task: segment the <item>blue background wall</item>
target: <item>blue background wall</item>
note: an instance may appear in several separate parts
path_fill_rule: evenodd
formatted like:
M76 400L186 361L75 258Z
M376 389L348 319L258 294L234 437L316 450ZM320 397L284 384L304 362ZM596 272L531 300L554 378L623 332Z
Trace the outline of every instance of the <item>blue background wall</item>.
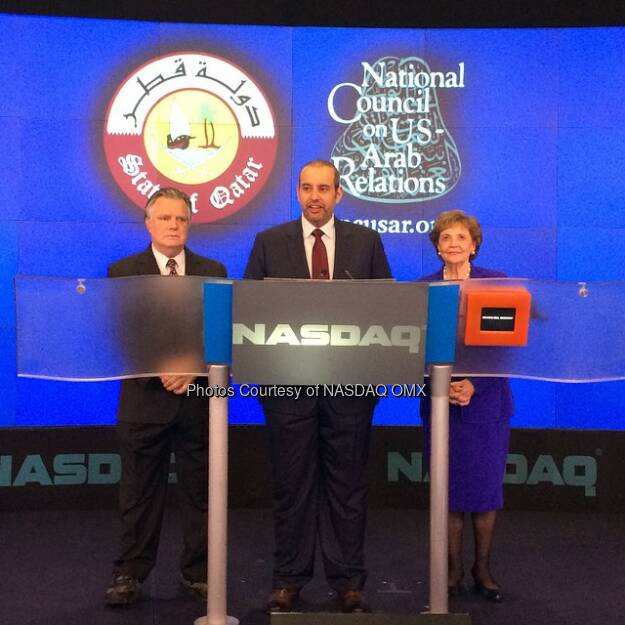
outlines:
M277 116L279 153L270 180L253 202L227 220L194 226L189 246L226 264L232 278L240 278L256 231L298 215L293 173L308 159L329 155L345 127L330 119L327 96L337 83L362 81L362 60L372 63L383 56L426 58L432 69L448 71L466 63L466 87L438 91L445 122L463 160L460 180L450 193L434 201L404 204L366 202L347 195L336 213L347 219L432 219L441 211L457 206L479 217L485 240L478 263L522 277L568 280L619 280L623 277L625 225L625 29L376 30L188 25L0 15L0 60L4 79L0 100L0 162L2 197L0 208L0 426L99 424L114 423L117 383L75 384L16 379L13 275L103 277L109 262L146 247L147 239L140 212L117 187L106 165L102 146L103 116L116 88L131 71L152 58L178 50L195 50L217 54L241 66L261 84ZM625 390L625 383L576 385L515 381L515 426L623 429L625 410L615 398ZM381 234L396 278L406 281L437 269L437 261L426 234ZM378 424L419 422L415 400L383 400L376 414ZM263 420L254 400L234 400L232 407L233 422L254 423Z

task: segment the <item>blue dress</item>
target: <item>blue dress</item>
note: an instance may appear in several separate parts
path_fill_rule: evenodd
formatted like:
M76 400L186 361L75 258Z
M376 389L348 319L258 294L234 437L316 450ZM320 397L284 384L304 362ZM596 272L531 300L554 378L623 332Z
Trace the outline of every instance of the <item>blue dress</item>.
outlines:
M502 378L471 377L471 381L476 391L467 407L449 405L450 430L449 511L454 512L485 512L503 508L503 481L509 444L510 420L513 413L512 395L508 379ZM431 435L430 422L431 403L427 397L421 400L421 416L424 426L424 449L426 460L429 464ZM472 266L471 278L506 277L499 272ZM443 280L442 270L419 279L430 282Z

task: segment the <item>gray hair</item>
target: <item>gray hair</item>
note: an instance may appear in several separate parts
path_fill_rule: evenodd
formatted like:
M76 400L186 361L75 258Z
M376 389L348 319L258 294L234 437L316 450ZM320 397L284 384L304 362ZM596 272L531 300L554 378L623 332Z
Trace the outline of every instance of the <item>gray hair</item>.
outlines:
M172 187L165 187L160 189L149 198L145 207L145 217L146 219L150 218L151 209L154 204L159 198L164 197L170 199L176 199L183 200L187 208L189 221L191 221L192 214L190 197L184 192Z

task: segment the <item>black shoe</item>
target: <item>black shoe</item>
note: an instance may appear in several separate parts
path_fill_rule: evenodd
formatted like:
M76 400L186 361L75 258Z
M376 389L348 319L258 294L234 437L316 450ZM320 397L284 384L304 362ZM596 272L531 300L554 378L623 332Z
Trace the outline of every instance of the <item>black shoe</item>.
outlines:
M192 596L199 601L206 603L207 599L207 582L195 582L188 580L183 576L181 574L180 582L180 586L184 591Z
M106 592L105 599L105 603L110 606L121 606L130 605L136 602L140 595L142 584L138 579L126 574L115 574L112 582Z
M485 599L492 602L499 603L503 601L503 595L500 588L497 586L489 587L485 586L482 582L472 570L472 573L475 585L474 588L475 592L481 596Z
M448 584L448 597L453 598L451 597L456 597L462 595L467 595L467 588L465 584L461 579L455 584Z
M457 597L455 596L463 595L467 593L467 588L463 581L464 577L464 569L462 568L452 569L448 570L448 597ZM456 580L453 582L450 580Z

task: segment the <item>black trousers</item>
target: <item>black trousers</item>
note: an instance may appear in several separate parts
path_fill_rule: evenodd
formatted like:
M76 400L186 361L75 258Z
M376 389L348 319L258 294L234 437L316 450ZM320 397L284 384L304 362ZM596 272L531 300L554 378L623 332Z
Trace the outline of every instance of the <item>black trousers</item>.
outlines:
M363 410L347 414L340 412L326 399L317 399L304 409L294 401L274 402L265 411L269 434L274 488L274 520L275 542L273 588L299 589L313 577L316 544L319 540L326 577L330 586L338 592L363 589L367 575L364 563L364 542L367 508L367 463L374 403L363 403Z
M171 452L175 452L178 500L184 543L180 564L182 574L190 581L206 581L207 571L207 447L208 438L207 413L201 416L185 410L185 403L182 397L181 408L173 421L167 424L119 422L117 429L122 468L120 487L120 510L122 526L121 554L114 564L116 571L144 580L148 576L156 561L170 469Z

